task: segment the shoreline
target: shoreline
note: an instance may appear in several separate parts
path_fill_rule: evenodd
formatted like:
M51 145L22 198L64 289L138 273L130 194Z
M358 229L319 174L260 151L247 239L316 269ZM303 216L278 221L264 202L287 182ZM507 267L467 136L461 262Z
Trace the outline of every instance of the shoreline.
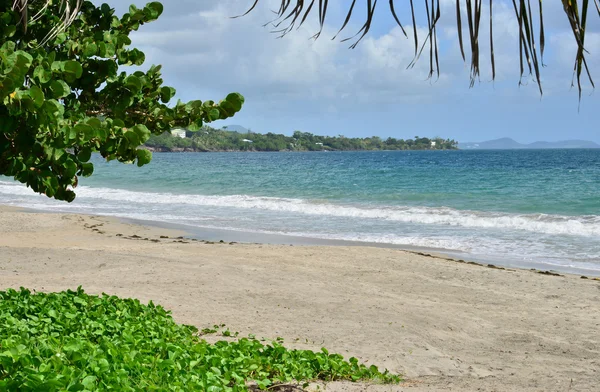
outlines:
M257 245L327 246L340 247L368 247L401 250L459 262L464 262L491 268L506 268L511 269L540 271L540 273L553 273L600 278L600 270L595 270L520 260L516 261L500 257L494 258L478 257L469 253L457 250L385 243L318 238L279 234L211 228L151 220L137 219L113 215L96 215L89 213L82 213L47 210L15 206L8 206L0 204L0 210L7 207L20 209L24 212L33 213L69 214L106 217L130 224L178 231L186 234L185 236L191 239L218 242L222 240L226 242L233 242Z
M232 243L186 239L187 233L171 229L136 225L116 218L77 214L25 212L15 207L0 207L0 289L24 287L41 291L59 291L80 286L90 294L106 293L147 302L151 300L171 311L176 321L203 328L222 323L242 336L250 334L270 340L282 336L287 347L317 350L323 348L404 375L407 382L397 387L339 383L326 384L329 391L371 391L490 390L514 391L567 390L588 391L597 387L600 345L596 332L600 326L600 281L567 274L558 276L526 270L493 268L427 254L396 249L354 246L300 246Z
M530 151L553 150L599 150L600 147L567 147L545 148L470 148L438 149L407 149L403 150L399 149L393 150L336 150L288 150L270 151L248 150L199 150L191 148L176 148L169 150L165 148L144 146L142 147L154 153L239 153L308 153L331 152L391 152L404 151L408 152L417 151L482 151L486 152L493 151Z
M153 153L309 153L332 152L384 152L407 151L409 152L414 151L463 151L457 148L455 149L422 149L390 150L280 150L276 151L256 150L200 150L187 147L170 149L159 147L154 147L142 146L147 150Z
M594 270L524 261L514 261L506 260L500 257L493 260L482 257L478 257L463 251L448 249L374 242L342 240L267 233L219 229L147 220L114 217L125 222L140 225L147 225L159 228L172 229L186 232L191 239L213 241L236 242L257 245L275 245L345 247L367 247L400 250L417 254L453 261L462 262L493 268L505 268L523 270L533 270L542 272L566 274L577 276L600 277L600 270Z

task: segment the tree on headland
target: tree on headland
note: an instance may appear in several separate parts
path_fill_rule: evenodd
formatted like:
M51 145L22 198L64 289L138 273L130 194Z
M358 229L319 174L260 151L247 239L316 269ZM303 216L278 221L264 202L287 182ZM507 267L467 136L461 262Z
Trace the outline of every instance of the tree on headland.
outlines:
M79 177L92 175L91 153L98 152L106 159L143 165L151 161L151 152L139 148L153 134L159 135L175 127L197 130L205 123L230 117L241 109L244 99L240 94L232 93L218 103L211 101L172 102L176 89L164 85L159 66L151 66L147 71L119 72L119 67L144 64L145 54L135 48L130 48L129 34L144 24L157 19L164 9L160 3L150 3L141 10L132 5L127 13L120 18L114 15L114 9L105 4L98 7L87 1L59 2L0 0L0 175L11 176L38 192L60 200L73 201Z
M252 136L252 143L247 142L248 134L222 129L215 129L205 125L201 132L191 133L190 137L184 139L172 136L168 131L161 135L152 135L144 145L157 151L195 151L200 152L217 151L352 151L393 150L450 150L457 149L457 141L438 137L432 138L417 138L413 140L400 140L389 138L384 141L379 136L356 138L314 135L308 132L295 131L293 136L271 133L262 134L254 132Z

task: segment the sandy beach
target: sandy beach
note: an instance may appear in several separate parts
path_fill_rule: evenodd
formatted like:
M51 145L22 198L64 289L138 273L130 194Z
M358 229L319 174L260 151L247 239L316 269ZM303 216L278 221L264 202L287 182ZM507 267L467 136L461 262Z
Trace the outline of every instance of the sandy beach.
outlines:
M288 346L318 350L322 347L404 375L406 382L398 386L376 386L361 384L327 384L326 391L596 391L600 382L600 280L573 275L549 275L530 270L500 269L402 250L364 247L298 246L215 243L186 239L183 232L125 223L113 218L65 214L34 213L0 206L0 288L25 287L42 291L59 291L81 285L88 293L99 294L103 292L158 303L171 310L175 320L202 328L221 323L244 336L250 333L268 339L283 337Z

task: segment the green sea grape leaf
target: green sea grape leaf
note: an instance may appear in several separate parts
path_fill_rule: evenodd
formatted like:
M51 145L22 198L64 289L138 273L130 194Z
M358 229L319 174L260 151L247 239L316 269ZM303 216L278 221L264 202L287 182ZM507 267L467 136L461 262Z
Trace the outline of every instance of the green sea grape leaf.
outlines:
M139 124L132 128L132 131L137 135L140 142L141 143L142 143L146 142L151 135L151 133L148 128L145 125Z
M64 106L59 104L56 100L50 99L52 100L46 100L44 103L42 108L46 114L52 117L55 121L59 118L63 116L64 112Z
M148 21L156 20L163 12L163 5L159 2L150 2L152 3L148 3L144 9L148 18Z
M77 61L73 60L68 60L64 62L63 68L66 73L74 75L77 79L81 77L83 72L83 68L81 64Z
M54 79L50 84L50 90L52 91L53 97L53 98L58 99L63 98L69 94L70 94L71 90L68 84L64 81L59 79Z
M126 131L124 135L130 143L132 145L136 146L140 144L140 140L137 134L133 131L129 130L130 131Z
M211 121L215 121L219 119L221 115L219 110L215 108L213 108L208 112L209 120Z
M91 118L89 118L86 122L86 124L94 128L99 128L102 126L102 122L100 119L93 117Z
M143 149L139 149L136 151L138 162L137 160L137 165L140 167L146 164L150 163L150 162L152 158L152 154L150 151Z
M165 86L161 88L161 94L160 92L161 99L163 103L168 103L171 99L176 93L176 92L175 88Z
M133 75L129 75L125 80L125 86L126 86L135 92L139 91L142 87L142 83L140 79L137 76Z
M41 108L44 103L44 95L42 91L37 85L33 85L29 90L29 95L32 99L36 107Z
M95 135L94 129L90 126L86 124L82 123L77 123L74 128L74 132L79 136L82 136L85 141L92 139Z
M47 83L51 80L52 76L52 73L44 68L44 67L40 65L35 68L33 75L39 82L43 84Z
M89 42L91 43L86 44L83 51L83 56L87 58L91 57L96 55L98 51L98 46L93 42Z
M77 158L78 158L80 162L88 162L91 158L91 156L92 152L90 148L84 148L77 154Z
M94 167L92 163L87 162L81 164L81 170L82 174L84 177L88 177L92 175L94 170Z
M65 169L64 173L65 177L70 178L74 177L77 171L77 167L76 163L71 160L67 160L63 165L64 169Z
M228 103L232 105L232 106L236 112L240 111L242 107L244 102L244 98L241 94L237 93L230 93L225 99Z

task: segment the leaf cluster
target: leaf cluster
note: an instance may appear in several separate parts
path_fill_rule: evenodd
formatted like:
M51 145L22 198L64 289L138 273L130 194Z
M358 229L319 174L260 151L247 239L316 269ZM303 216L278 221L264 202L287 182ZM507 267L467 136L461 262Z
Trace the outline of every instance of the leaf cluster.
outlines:
M176 324L167 310L151 303L144 305L135 299L122 299L110 295L94 296L85 294L81 288L57 293L32 293L22 287L19 291L11 289L0 292L0 391L102 391L107 390L130 391L166 390L173 391L247 391L249 385L257 385L261 390L276 384L317 380L371 380L387 383L398 383L400 378L387 372L380 372L375 366L365 367L355 357L346 362L340 355L330 354L325 348L320 352L286 349L279 341L264 345L253 338L243 338L233 342L222 341L212 344L200 339L196 327Z
M160 134L174 127L185 127L191 130L198 129L205 123L230 117L241 109L244 99L239 93L232 93L220 102L197 100L185 103L180 101L169 105L176 93L174 88L163 85L160 66L151 66L147 71L119 72L123 66L141 66L145 60L144 52L130 46L129 34L144 24L156 20L164 10L159 2L148 3L142 10L134 6L120 18L114 15L114 9L105 4L99 7L88 1L84 2L77 17L66 29L51 40L44 40L55 26L61 23L59 2L52 2L36 20L29 23L26 31L19 26L21 16L11 9L13 0L0 0L0 175L8 175L29 186L35 191L57 199L70 201L74 199L79 176L90 176L93 172L93 164L89 162L92 152L99 152L105 159L142 165L151 161L151 152L138 148L153 134Z

